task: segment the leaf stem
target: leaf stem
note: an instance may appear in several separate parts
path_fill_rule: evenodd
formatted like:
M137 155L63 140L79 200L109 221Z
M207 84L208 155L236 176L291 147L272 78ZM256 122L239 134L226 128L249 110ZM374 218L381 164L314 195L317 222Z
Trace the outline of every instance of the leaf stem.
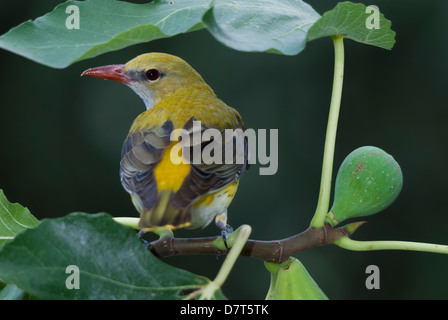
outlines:
M334 46L335 54L334 73L332 93L330 107L325 144L319 197L317 207L314 215L310 224L310 227L315 228L322 228L324 225L326 215L328 212L330 200L333 164L337 127L341 101L342 94L344 67L344 53L343 36L333 36L332 38Z
M340 247L348 250L357 251L389 250L405 250L437 253L448 254L448 246L446 245L435 244L427 243L413 242L403 241L359 241L353 240L346 236L344 236L333 242Z
M139 218L131 217L113 217L113 220L118 223L132 228L138 230L139 228Z
M216 283L221 287L229 274L236 260L239 256L251 233L252 229L249 225L241 225L239 232L231 249L220 270L214 281Z
M201 294L199 298L208 300L212 298L216 290L217 290L223 285L234 265L249 237L252 229L249 225L243 225L234 232L238 233L232 247L229 252L220 269L215 279L205 287Z

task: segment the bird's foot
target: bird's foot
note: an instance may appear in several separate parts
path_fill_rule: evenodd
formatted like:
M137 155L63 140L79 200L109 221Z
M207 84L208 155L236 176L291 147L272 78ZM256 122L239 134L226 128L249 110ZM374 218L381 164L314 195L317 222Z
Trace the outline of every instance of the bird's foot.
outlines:
M227 240L229 236L234 230L230 225L226 224L221 230L221 235L223 239L225 245L229 250L229 247L227 243Z
M227 242L228 237L234 230L231 226L227 224L227 210L226 210L221 214L216 216L215 219L215 223L217 227L221 230L221 235L223 239L226 248L229 249Z
M147 240L143 239L143 236L148 232L141 230L139 230L139 232L137 234L140 239L147 249L150 249L151 248L151 244Z

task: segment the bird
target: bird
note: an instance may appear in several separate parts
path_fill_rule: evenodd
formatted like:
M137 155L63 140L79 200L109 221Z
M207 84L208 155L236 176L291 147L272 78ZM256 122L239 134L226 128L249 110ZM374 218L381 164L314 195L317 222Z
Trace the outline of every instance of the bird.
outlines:
M117 64L91 68L85 71L81 75L116 81L127 85L142 99L147 110L139 114L132 124L121 151L120 172L121 184L130 195L133 204L140 215L138 228L144 232L155 232L185 228L204 228L214 220L223 235L232 232L232 227L228 224L227 211L236 193L243 173L249 169L249 154L246 136L238 145L235 133L230 139L225 136L225 131L245 132L245 127L241 116L236 110L220 100L212 89L197 71L181 58L166 53L152 52L139 55L125 64ZM223 150L230 145L233 154L231 160L212 163L202 160L190 161L195 149L202 151L213 142L218 147L214 149L218 156L225 157ZM189 161L173 161L173 150L181 139L177 132L187 132L189 137L193 137L188 145L184 144L178 156ZM211 128L221 135L223 139L214 139L194 141L194 133L204 133ZM238 154L240 161L236 161Z

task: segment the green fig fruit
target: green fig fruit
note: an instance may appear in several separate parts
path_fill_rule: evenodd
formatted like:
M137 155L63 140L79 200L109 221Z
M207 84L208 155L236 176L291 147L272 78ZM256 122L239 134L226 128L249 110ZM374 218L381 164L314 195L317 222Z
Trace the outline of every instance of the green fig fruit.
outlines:
M340 222L350 218L372 215L381 211L393 203L399 194L402 188L403 180L402 172L399 165L392 156L379 148L371 146L365 146L357 149L350 153L343 162L338 172L335 185L335 193L333 205L330 212L328 213L326 221L334 226Z
M271 275L270 287L265 300L328 300L327 296L322 291L307 271L301 262L293 257L291 257L283 263L279 264L272 262L265 262L265 266Z

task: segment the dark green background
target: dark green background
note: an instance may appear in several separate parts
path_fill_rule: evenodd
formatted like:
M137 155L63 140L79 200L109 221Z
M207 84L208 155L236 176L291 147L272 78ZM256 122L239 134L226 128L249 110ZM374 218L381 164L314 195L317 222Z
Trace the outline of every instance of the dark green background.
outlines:
M279 170L275 176L260 176L256 165L244 176L238 193L229 211L231 225L249 224L254 228L251 238L268 240L284 238L306 229L314 212L319 188L323 146L332 84L333 50L330 38L312 41L301 54L294 56L238 52L223 46L204 30L171 38L138 45L81 62L61 70L45 67L5 51L0 51L0 186L10 200L27 206L38 219L62 216L74 211L107 212L115 216L137 216L127 194L121 187L118 175L121 145L134 118L144 110L144 105L130 89L120 84L78 76L87 68L107 64L124 63L139 54L152 51L166 52L182 57L198 71L224 101L239 110L249 129L279 129ZM448 1L402 1L373 1L365 4L376 4L392 23L397 42L392 52L346 40L346 63L344 87L335 158L335 171L348 153L363 145L375 145L392 154L401 165L404 176L404 187L397 201L383 213L367 218L369 222L352 237L359 240L404 240L448 244L448 213L446 207L448 171L445 164L447 159L448 55L447 27ZM447 299L448 257L444 255L400 251L352 252L328 245L296 254L330 299ZM229 299L263 299L268 289L269 275L260 261L241 257L223 288ZM10 1L0 1L0 35L27 19L33 19L50 11L61 1ZM170 258L165 261L213 279L224 257L194 256ZM373 263L381 270L380 290L367 290L365 268ZM203 230L181 230L175 234L182 237L217 235L217 229L212 225ZM334 7L336 1L310 1L320 14Z

